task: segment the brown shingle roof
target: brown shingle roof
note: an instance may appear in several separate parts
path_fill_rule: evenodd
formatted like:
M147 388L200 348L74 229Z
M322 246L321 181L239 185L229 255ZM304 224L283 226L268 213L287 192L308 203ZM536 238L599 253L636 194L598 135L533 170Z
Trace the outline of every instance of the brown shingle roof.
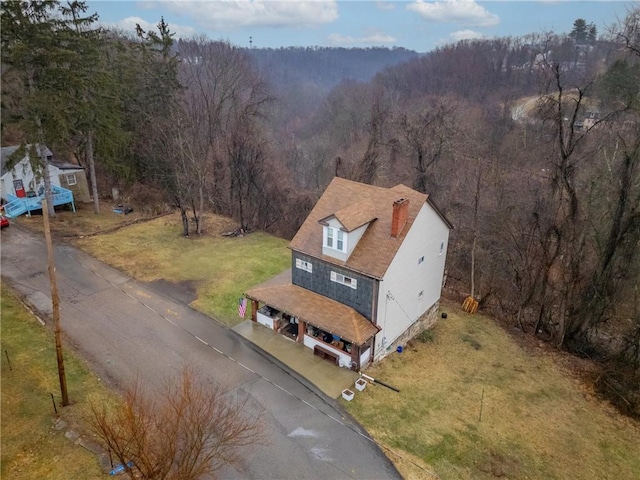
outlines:
M369 201L362 201L345 207L336 212L328 217L329 218L333 216L344 226L346 231L350 232L376 219L376 206ZM321 222L326 219L321 219L320 222Z
M379 331L377 327L353 309L343 304L290 283L280 284L269 284L268 282L248 290L245 294L249 298L257 300L285 313L295 316L306 322L323 330L337 335L346 340L359 345L363 344Z
M403 185L398 185L390 189L359 183L336 177L331 182L291 242L289 248L376 278L382 278L394 257L422 206L428 196ZM369 225L356 247L346 262L322 254L322 226L319 222L334 215L348 228L345 222L352 226L366 218L377 219ZM391 237L392 204L401 197L409 199L407 223L398 237ZM342 221L337 215L347 218Z

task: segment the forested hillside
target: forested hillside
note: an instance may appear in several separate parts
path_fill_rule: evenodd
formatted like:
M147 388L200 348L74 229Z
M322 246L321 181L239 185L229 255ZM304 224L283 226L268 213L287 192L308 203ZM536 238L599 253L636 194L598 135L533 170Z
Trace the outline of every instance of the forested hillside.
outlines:
M482 307L516 329L602 363L597 386L630 414L640 415L640 12L632 9L625 20L600 36L587 21L578 18L569 33L551 32L518 38L466 41L444 46L419 58L406 51L341 52L336 56L323 49L253 51L201 38L175 44L170 26L160 21L157 31L132 31L130 36L98 29L81 2L63 11L56 2L11 2L2 2L2 143L46 143L59 157L72 154L96 173L95 208L116 184L142 206L165 202L182 211L184 235L207 231L200 213L212 211L233 217L241 226L291 237L333 175L386 186L402 183L429 194L455 224L448 255L447 293L459 297L474 295ZM331 61L352 56L361 60L362 77ZM384 68L369 80L374 65L390 63L406 55L408 61ZM347 77L325 93L327 86L337 82L337 75Z
M257 68L274 88L285 92L287 88L303 85L311 85L325 92L344 80L370 81L376 73L383 69L418 57L418 53L413 51L398 47L392 49L379 47L371 48L290 47L274 49L270 48L255 48L244 50L249 56Z

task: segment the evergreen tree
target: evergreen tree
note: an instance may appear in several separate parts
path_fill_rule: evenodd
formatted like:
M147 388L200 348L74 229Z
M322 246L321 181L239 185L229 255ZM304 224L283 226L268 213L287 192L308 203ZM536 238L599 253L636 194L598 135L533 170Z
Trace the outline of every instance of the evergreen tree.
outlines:
M590 44L595 44L595 43L597 39L597 29L595 25L596 24L590 23L588 27L587 36L587 42Z
M68 41L77 55L73 64L73 75L69 87L69 103L72 107L72 125L76 146L89 169L91 187L95 212L99 214L99 196L95 168L95 152L99 152L105 157L115 157L126 140L126 136L121 127L121 113L120 102L121 92L109 63L108 52L113 52L106 32L99 28L95 28L94 24L97 20L97 15L82 16L87 12L86 2L74 1L61 8L62 12L69 20ZM114 160L110 158L107 163Z
M64 22L57 14L59 4L56 0L33 1L21 1L11 0L1 3L1 57L8 74L13 76L20 85L20 102L14 114L22 134L22 151L29 145L32 164L37 175L41 175L45 185L45 195L50 215L55 216L48 164L44 148L35 147L58 143L66 129L66 119L63 113L66 107L61 94L64 89L64 68L73 54L61 40L59 33Z
M577 44L581 44L586 43L589 31L589 28L585 20L581 18L579 18L574 21L573 28L569 35Z

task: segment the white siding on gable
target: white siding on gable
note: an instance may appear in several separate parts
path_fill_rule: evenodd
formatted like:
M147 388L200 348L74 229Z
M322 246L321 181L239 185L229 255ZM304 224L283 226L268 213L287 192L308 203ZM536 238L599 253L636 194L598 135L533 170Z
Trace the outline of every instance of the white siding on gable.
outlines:
M349 257L355 248L359 241L362 236L366 230L369 224L366 224L348 233L349 239L347 246L347 258Z
M449 229L442 219L429 204L425 203L422 207L380 284L377 312L377 325L383 329L376 335L376 351L374 356L376 360L384 356L386 348L419 318L425 312L439 300L444 272L446 258L445 254L449 236ZM444 242L444 252L440 254L442 242ZM424 256L424 262L416 261Z

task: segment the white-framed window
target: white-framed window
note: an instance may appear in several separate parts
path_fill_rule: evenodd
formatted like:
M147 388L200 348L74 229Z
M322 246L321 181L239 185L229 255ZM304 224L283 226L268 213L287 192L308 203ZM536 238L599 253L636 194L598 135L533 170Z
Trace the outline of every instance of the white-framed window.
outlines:
M347 240L345 232L337 228L325 226L325 241L324 246L328 248L334 249L342 252L346 252L347 248Z
M296 268L301 269L310 273L312 273L312 263L297 258L296 261Z
M68 185L70 186L75 185L77 184L77 180L76 175L75 173L68 173L70 174L66 174L66 180Z
M357 280L339 273L332 271L330 275L331 281L345 285L354 289L357 289Z
M443 240L440 245L439 255L442 255L444 253L446 244L444 240Z
M337 250L344 251L345 251L344 232L341 230L337 230Z
M418 261L418 265L422 264L424 262L425 258L426 257L423 256L419 257Z

